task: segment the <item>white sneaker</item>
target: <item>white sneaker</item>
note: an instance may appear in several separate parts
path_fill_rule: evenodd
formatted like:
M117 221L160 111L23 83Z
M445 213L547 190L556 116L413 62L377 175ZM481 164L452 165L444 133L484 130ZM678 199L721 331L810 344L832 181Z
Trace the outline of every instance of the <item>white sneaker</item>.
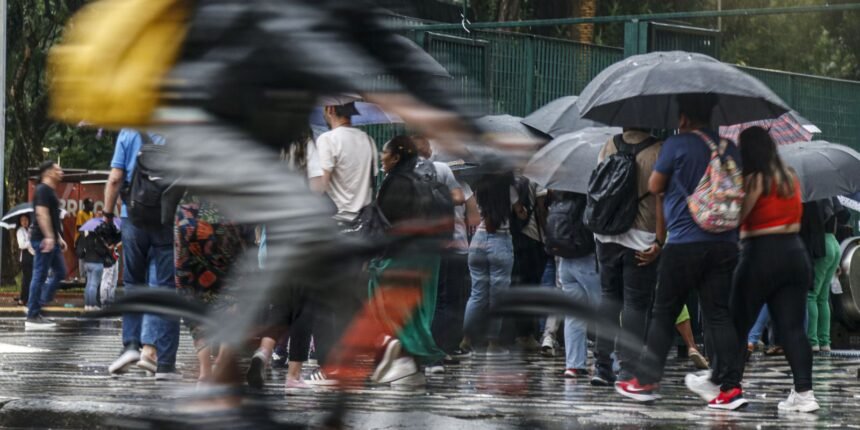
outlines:
M778 403L778 410L785 412L812 412L818 410L820 407L814 396L813 391L811 390L801 393L797 393L793 388L787 400Z
M549 357L555 357L555 342L553 336L544 336L542 340L541 345L540 351L542 356Z
M714 384L710 380L710 372L703 375L687 374L685 377L685 384L687 388L698 395L707 402L710 402L719 396L720 392L720 387Z
M819 345L814 345L810 348L812 348L812 352L817 353L821 350L820 349Z
M425 367L425 374L430 375L439 374L443 374L445 373L445 369L444 365L440 362L436 362Z
M33 318L27 318L25 322L25 331L47 330L51 330L56 328L57 324L40 316Z
M383 384L391 383L418 373L418 367L415 361L412 357L401 357L394 360L386 373L380 375L380 377L376 382Z
M182 381L182 374L177 371L171 371L167 372L161 371L163 372L155 372L155 381Z
M387 374L394 362L401 354L401 345L398 339L388 338L383 355L379 363L371 376L371 381L383 383L381 380L383 376Z
M120 374L126 372L129 368L140 360L140 352L135 349L126 349L108 368L108 372L111 374Z

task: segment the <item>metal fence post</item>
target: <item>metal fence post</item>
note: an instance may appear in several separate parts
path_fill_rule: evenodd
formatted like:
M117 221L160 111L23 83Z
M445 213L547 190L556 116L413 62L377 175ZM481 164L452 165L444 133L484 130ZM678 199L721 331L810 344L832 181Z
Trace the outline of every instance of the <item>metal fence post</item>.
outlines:
M526 83L525 106L525 113L533 112L534 108L534 102L536 89L535 86L536 63L535 48L535 40L534 35L525 39L526 43L526 59L527 68Z
M627 57L634 55L642 54L648 52L648 22L636 21L625 22L624 33L624 56Z

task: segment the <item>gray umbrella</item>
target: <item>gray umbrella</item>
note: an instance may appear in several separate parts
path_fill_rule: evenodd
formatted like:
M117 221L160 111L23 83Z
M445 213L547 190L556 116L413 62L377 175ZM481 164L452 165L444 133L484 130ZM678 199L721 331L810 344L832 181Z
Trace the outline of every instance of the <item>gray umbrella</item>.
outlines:
M523 118L510 115L504 114L502 115L489 115L478 118L475 122L485 133L498 134L503 134L532 139L545 140L546 136L541 133L526 127L522 122Z
M676 129L678 116L675 95L690 93L710 93L718 96L718 103L711 120L713 126L736 124L758 120L776 118L789 110L788 106L762 82L732 66L705 55L678 51L668 52L656 52L630 57L607 68L594 78L582 92L576 104L583 117L613 126Z
M571 133L589 127L600 127L605 125L589 120L581 118L579 110L575 106L578 96L566 96L555 100L545 105L523 119L521 122L527 126L555 138L567 133Z
M803 196L803 201L811 201L852 194L860 190L860 154L849 147L824 141L813 141L779 146L779 152L783 160L796 171L801 181Z
M524 175L531 180L548 189L581 193L587 192L588 182L592 172L598 164L598 156L601 149L607 141L615 135L622 132L621 128L601 127L599 128L588 128L572 133L562 135L552 141L535 154L524 170Z

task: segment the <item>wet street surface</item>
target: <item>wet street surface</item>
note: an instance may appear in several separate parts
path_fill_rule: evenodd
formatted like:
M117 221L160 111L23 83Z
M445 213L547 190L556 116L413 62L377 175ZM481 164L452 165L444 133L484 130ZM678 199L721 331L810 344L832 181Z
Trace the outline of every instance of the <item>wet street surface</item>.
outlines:
M637 404L621 398L610 388L591 387L586 379L563 379L564 363L562 357L545 358L535 354L515 354L505 360L477 358L447 368L446 374L429 376L426 389L410 390L375 387L361 388L348 397L346 403L353 416L352 428L538 428L557 429L590 427L755 428L816 427L860 428L860 385L857 376L860 354L838 353L814 358L814 391L823 409L813 414L778 414L777 402L784 399L792 387L788 365L783 357L768 357L756 352L746 370L744 386L751 405L740 411L731 412L708 410L702 401L683 386L684 374L695 371L688 360L675 358L673 350L661 392L664 399L652 405ZM196 361L188 332L184 329L177 362L185 378L180 382L156 382L140 373L113 378L107 374L107 366L117 355L121 346L119 322L60 319L56 331L24 331L23 319L0 319L0 406L0 418L17 402L51 400L43 404L75 413L76 408L86 409L93 428L104 418L99 412L121 414L122 408L166 408L182 401L182 393L193 391L196 381ZM285 393L283 385L285 370L271 370L263 395L277 413L278 420L313 423L336 405L337 393L328 387Z

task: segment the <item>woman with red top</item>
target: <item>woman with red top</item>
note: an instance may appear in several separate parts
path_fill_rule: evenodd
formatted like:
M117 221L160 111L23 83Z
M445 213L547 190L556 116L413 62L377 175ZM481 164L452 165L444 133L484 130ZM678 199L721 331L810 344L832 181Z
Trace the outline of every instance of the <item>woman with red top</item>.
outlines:
M794 388L788 398L778 404L779 411L811 412L820 408L812 392L812 352L803 326L807 294L812 284L813 274L808 254L799 235L802 207L800 184L794 172L786 167L780 158L775 144L766 130L759 127L750 127L739 136L746 192L743 222L740 235L742 247L739 263L735 271L731 304L739 339L745 339L763 305L767 304L777 331L782 334L783 346L794 380ZM740 343L737 354L744 354L746 346Z

